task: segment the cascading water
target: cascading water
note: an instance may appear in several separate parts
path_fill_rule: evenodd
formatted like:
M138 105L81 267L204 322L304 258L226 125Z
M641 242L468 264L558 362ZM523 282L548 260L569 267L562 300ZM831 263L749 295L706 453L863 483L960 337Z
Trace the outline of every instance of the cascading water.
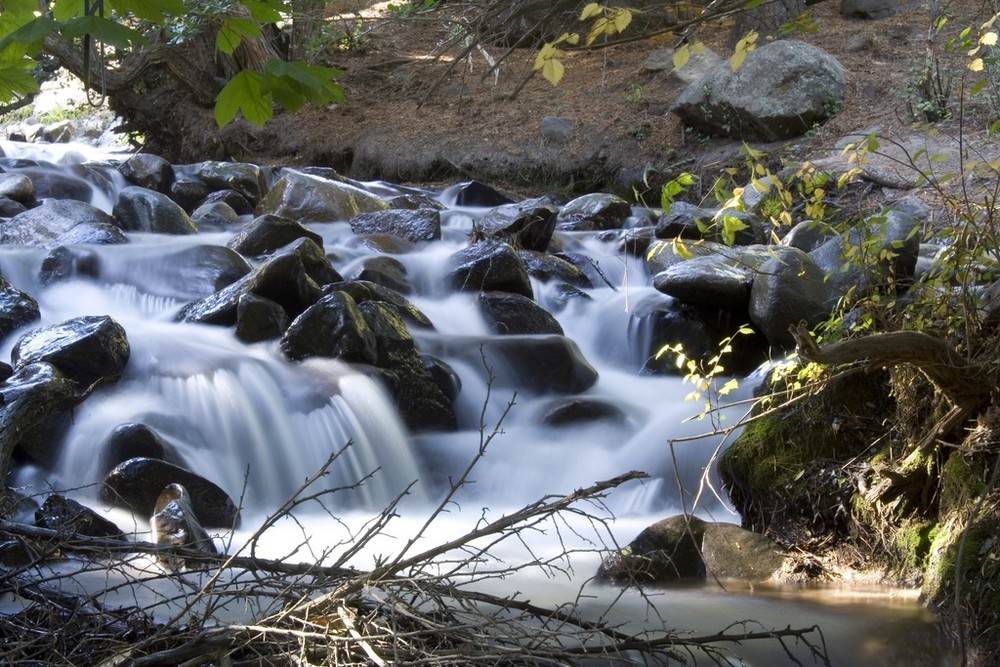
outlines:
M176 461L212 480L242 502L245 525L275 509L332 455L350 442L323 483L331 487L349 486L371 475L360 488L338 495L344 511L378 511L407 488L415 522L444 493L477 452L483 429L501 428L460 499L444 531L472 526L485 510L496 515L553 492L562 493L633 470L646 471L651 479L617 489L606 500L618 520L617 539L624 544L644 525L683 510L716 520L737 520L717 493L710 469L722 443L718 438L692 438L710 429L707 423L689 419L701 406L682 400L689 390L679 378L638 374L651 346L630 323L633 310L645 301L667 300L650 287L643 268L588 234L561 234L560 242L593 258L602 279L586 298L563 304L545 283L533 282L536 300L550 311L601 377L584 395L617 409L617 419L588 421L572 426L546 426L541 416L561 397L535 395L519 388L497 359L449 354L450 341L490 338L474 297L444 289L445 258L463 246L481 209L455 207L451 191L434 195L451 208L442 215L444 240L396 257L405 266L416 293L408 297L434 323L434 332L414 332L419 346L440 350L462 382L455 404L459 428L455 433L408 434L391 400L374 380L334 360L284 361L273 343L245 345L228 328L174 323L176 311L196 297L166 257L199 244L225 245L230 233L206 233L182 238L133 234L129 245L88 247L96 258L94 276L46 285L38 277L45 249L0 245L0 275L39 302L44 325L86 314L109 314L127 330L132 355L121 383L94 392L74 413L72 425L51 470L24 465L16 470L16 483L37 493L64 488L93 505L96 485L108 470L100 448L116 425L148 423L164 436ZM765 596L700 594L685 588L670 601L688 610L676 623L697 622L716 628L738 618L781 618L781 602ZM354 246L348 223L314 225L336 267L344 274L371 252ZM74 165L74 177L92 190L94 205L109 211L120 183L113 166ZM33 155L19 147L21 158L0 160L6 170L63 173L54 155ZM843 648L844 664L919 664L877 660L864 646ZM910 632L928 628L914 602L891 621ZM823 617L831 626L846 620L797 599L794 614ZM866 627L854 625L845 633L882 646ZM392 185L372 185L382 195L402 192ZM939 651L920 664L948 664ZM586 578L597 564L593 558L580 568ZM920 650L937 651L936 641L927 639ZM4 340L7 355L20 331ZM14 147L0 146L10 156Z

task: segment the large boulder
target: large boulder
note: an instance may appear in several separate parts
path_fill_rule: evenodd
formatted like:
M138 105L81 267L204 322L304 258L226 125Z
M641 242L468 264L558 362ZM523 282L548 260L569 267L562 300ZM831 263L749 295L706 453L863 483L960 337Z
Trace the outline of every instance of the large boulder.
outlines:
M415 242L439 240L441 236L441 216L439 210L432 208L420 208L413 210L396 208L387 210L364 213L354 217L350 221L351 230L356 234L374 234L379 233L390 234L409 241Z
M16 330L38 320L41 316L38 304L31 296L17 289L0 276L0 340Z
M521 295L504 292L480 292L479 297L479 306L487 324L494 333L501 335L540 334L564 334L563 329L554 317L531 299Z
M496 389L513 389L528 395L567 394L584 392L596 383L598 374L571 339L559 335L529 336L510 336L428 338L422 341L422 349L436 356L452 359L465 364L471 371L480 373L485 381L490 375Z
M693 305L731 309L745 309L748 303L753 279L753 270L724 255L717 254L694 258L675 264L654 276L653 285L657 290Z
M242 227L226 246L245 256L262 256L270 253L300 238L308 238L321 248L323 244L322 236L310 230L298 222L284 217L269 214L257 217Z
M167 234L192 234L198 231L188 214L176 203L167 196L159 192L138 186L129 186L119 192L112 212L121 228L127 231Z
M37 464L45 466L53 465L57 458L57 445L69 423L68 411L80 402L77 383L66 377L52 364L43 362L21 366L0 385L0 451L11 452L16 446L21 453Z
M203 299L236 282L253 271L251 264L238 253L223 246L205 244L191 246L173 252L136 255L127 257L107 268L102 276L105 280L126 283L152 278L141 284L144 292L182 300ZM97 275L90 272L93 261L84 261L86 257L74 257L72 267L65 267L64 271L73 269L86 275Z
M79 383L84 389L95 382L119 378L124 370L130 355L130 349L125 330L109 316L81 316L56 325L45 326L28 332L17 340L11 353L12 364L17 369L39 362L47 362L58 368L65 376Z
M524 249L540 251L546 251L556 226L558 208L550 198L542 197L499 206L485 213L476 224L476 233L483 239L499 241Z
M824 273L807 253L795 248L777 246L774 250L775 256L760 266L751 289L749 310L751 322L774 345L780 348L794 347L794 340L789 331L789 327L805 320L811 328L829 315L834 294Z
M128 508L145 518L153 515L160 493L170 484L180 484L187 490L193 510L204 526L222 528L233 528L238 526L239 516L237 506L224 490L205 478L189 470L157 459L137 457L121 463L104 478L99 491L100 499L109 505Z
M92 537L99 537L125 540L125 536L122 530L115 524L91 509L72 499L67 498L60 494L50 494L35 513L35 525L67 535L80 535Z
M264 168L254 164L230 162L208 161L191 166L193 175L208 186L211 191L228 190L233 190L239 193L252 203L259 202L264 195L267 179Z
M139 186L165 193L169 192L170 187L174 180L174 170L170 163L162 157L147 153L139 153L131 157L120 165L119 170L127 181Z
M767 582L785 564L786 555L778 544L762 535L745 530L733 524L709 522L687 515L679 515L665 519L646 528L627 546L608 557L598 569L598 579L620 585L667 584L686 581L702 581L709 577L717 579L737 579L754 583Z
M60 237L79 227L117 229L117 223L113 217L88 203L70 199L64 200L47 200L37 207L29 209L0 224L0 243L9 244L33 244L42 245L57 241Z
M347 221L363 213L387 209L388 205L382 198L349 184L308 175L292 171L283 175L259 203L256 210L257 215L272 214L293 219L303 223L317 223Z
M740 67L734 72L728 62L718 66L686 88L671 108L685 123L708 134L725 136L745 140L779 141L802 135L818 123L822 123L834 114L842 103L845 89L844 69L835 58L819 48L798 40L779 40L761 46L749 53Z
M227 287L201 300L188 304L179 311L177 321L197 322L227 326L236 325L240 300L247 293L274 301L283 307L290 319L297 317L320 297L322 284L340 280L339 274L333 269L321 248L309 239L302 238L277 251L254 271Z
M331 357L354 363L376 364L377 358L377 345L375 335L369 327L355 300L345 292L334 291L324 295L292 321L280 342L281 351L291 360L301 360L312 356Z
M631 214L631 205L625 200L613 194L601 193L590 193L576 198L567 203L559 210L556 227L561 230L568 231L592 231L597 230L620 229Z
M453 287L462 291L504 291L533 298L533 292L529 276L523 262L514 249L509 244L493 240L477 242L454 253L450 259L451 268L449 276L449 281Z

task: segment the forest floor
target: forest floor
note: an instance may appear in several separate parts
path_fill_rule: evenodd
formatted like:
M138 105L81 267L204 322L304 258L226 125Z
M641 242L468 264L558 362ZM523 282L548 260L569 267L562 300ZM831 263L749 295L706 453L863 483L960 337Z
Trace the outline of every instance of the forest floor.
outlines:
M549 190L573 193L601 190L630 195L646 176L650 187L640 194L652 204L659 201L658 184L683 170L700 174L705 191L724 168L745 163L738 140L703 137L687 129L668 109L686 85L669 71L652 71L645 66L652 51L672 47L677 38L668 36L606 49L569 54L564 80L556 87L537 74L525 83L537 51L485 45L459 61L454 58L462 48L447 41L460 12L394 17L384 2L353 13L329 16L327 34L335 38L317 57L344 70L345 101L328 109L308 108L273 125L262 145L272 146L276 155L246 155L260 161L332 166L354 177L423 184L477 178L528 196ZM956 100L951 106L954 118L929 127L913 116L921 96L912 90L928 53L930 20L926 7L902 7L892 16L878 20L847 19L840 14L838 1L826 0L808 8L816 30L790 34L830 52L844 67L847 84L843 105L833 118L798 140L761 146L777 162L829 157L845 136L878 130L885 166L898 170L913 160L937 174L956 173L978 146L994 156L997 150L985 132L1000 111L1000 97L991 98L989 85L960 110ZM944 81L952 90L970 86L965 52L945 43L969 25L975 34L990 12L982 0L957 0L941 8L951 19L934 41L932 50ZM708 23L693 35L726 59L731 32L726 25ZM544 116L557 116L573 123L572 134L566 143L544 141L539 128ZM930 162L929 156L944 152L948 160ZM500 62L492 72L489 61Z

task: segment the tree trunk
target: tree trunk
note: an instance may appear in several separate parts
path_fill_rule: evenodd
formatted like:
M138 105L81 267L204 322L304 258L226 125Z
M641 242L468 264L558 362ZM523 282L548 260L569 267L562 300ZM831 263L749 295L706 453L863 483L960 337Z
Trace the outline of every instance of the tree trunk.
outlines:
M260 70L272 52L263 41L245 42L232 57L224 57L214 51L214 34L205 34L182 45L154 44L130 51L116 61L115 67L108 67L98 58L90 58L90 73L85 70L83 53L78 46L55 35L46 38L45 50L58 59L63 67L83 81L88 81L96 93L106 95L111 109L123 119L122 130L141 134L145 140L144 148L174 162L184 163L236 157L251 152L259 135L257 129L241 119L220 130L215 122L213 110L215 99L227 79L243 69Z

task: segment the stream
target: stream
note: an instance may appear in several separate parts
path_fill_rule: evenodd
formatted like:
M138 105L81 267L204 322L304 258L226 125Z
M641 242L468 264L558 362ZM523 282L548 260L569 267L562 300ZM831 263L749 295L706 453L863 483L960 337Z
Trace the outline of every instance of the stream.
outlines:
M337 531L362 523L408 489L389 532L351 562L360 569L371 568L376 556L397 549L418 529L478 453L484 436L494 435L466 484L421 541L450 540L483 520L509 513L550 493L563 494L636 469L650 476L612 490L604 500L614 541L623 546L648 524L685 510L707 520L739 523L714 477L713 463L725 442L711 435L712 420L698 420L702 404L684 400L692 388L679 378L638 373L648 343L630 318L639 303L670 299L654 290L641 262L618 253L615 243L588 232L556 232L562 246L592 257L607 281L568 303L550 285L532 279L536 301L550 312L600 376L584 396L617 408L618 419L549 427L541 417L566 397L525 393L512 372L449 350L469 348L454 342L491 336L473 295L444 289L445 258L466 245L475 221L487 209L455 205L453 190L417 190L386 183L363 184L381 196L419 192L444 203L442 239L393 256L404 265L415 292L406 296L434 323L434 332L414 332L418 347L437 351L461 379L461 391L454 403L459 427L454 433L409 433L389 396L374 379L339 361L318 359L296 364L285 361L275 342L246 345L227 327L175 323L175 315L190 299L169 263L158 258L199 244L224 245L235 232L205 232L187 237L129 233L129 244L87 247L96 255L99 275L43 284L38 271L48 248L0 245L0 275L38 301L44 325L83 315L110 315L126 329L132 353L122 381L97 391L78 407L53 468L19 464L8 483L40 498L55 489L99 510L96 487L102 476L100 447L115 426L135 422L156 426L185 466L212 480L242 504L242 526L231 541L237 545L349 441L322 484L349 487L370 476L360 487L336 494L338 527L328 513L304 511L296 521L274 527L260 541L261 556L294 558L291 547L305 530L318 550L343 538ZM615 617L632 629L659 623L705 635L746 619L770 628L820 626L834 666L943 666L960 664L914 591L877 586L752 586L730 582L660 589L646 598L589 582L600 561L600 553L583 548L566 573L529 572L489 584L498 592L518 590L537 604L555 604L580 596L582 608L600 614L615 599ZM41 147L0 142L0 167L7 171L56 172L78 178L93 191L93 204L108 212L123 181L115 169L117 157L87 153L84 147ZM373 252L356 243L348 221L313 225L336 269L346 277ZM761 666L793 664L784 650L772 643L735 648L746 664ZM113 509L108 516L141 538L149 530L144 519ZM576 547L548 533L533 536L532 553ZM716 415L735 422L746 408L733 407ZM20 331L0 342L6 360ZM512 562L522 557L512 545L497 555ZM734 398L747 397L753 382L747 379Z

